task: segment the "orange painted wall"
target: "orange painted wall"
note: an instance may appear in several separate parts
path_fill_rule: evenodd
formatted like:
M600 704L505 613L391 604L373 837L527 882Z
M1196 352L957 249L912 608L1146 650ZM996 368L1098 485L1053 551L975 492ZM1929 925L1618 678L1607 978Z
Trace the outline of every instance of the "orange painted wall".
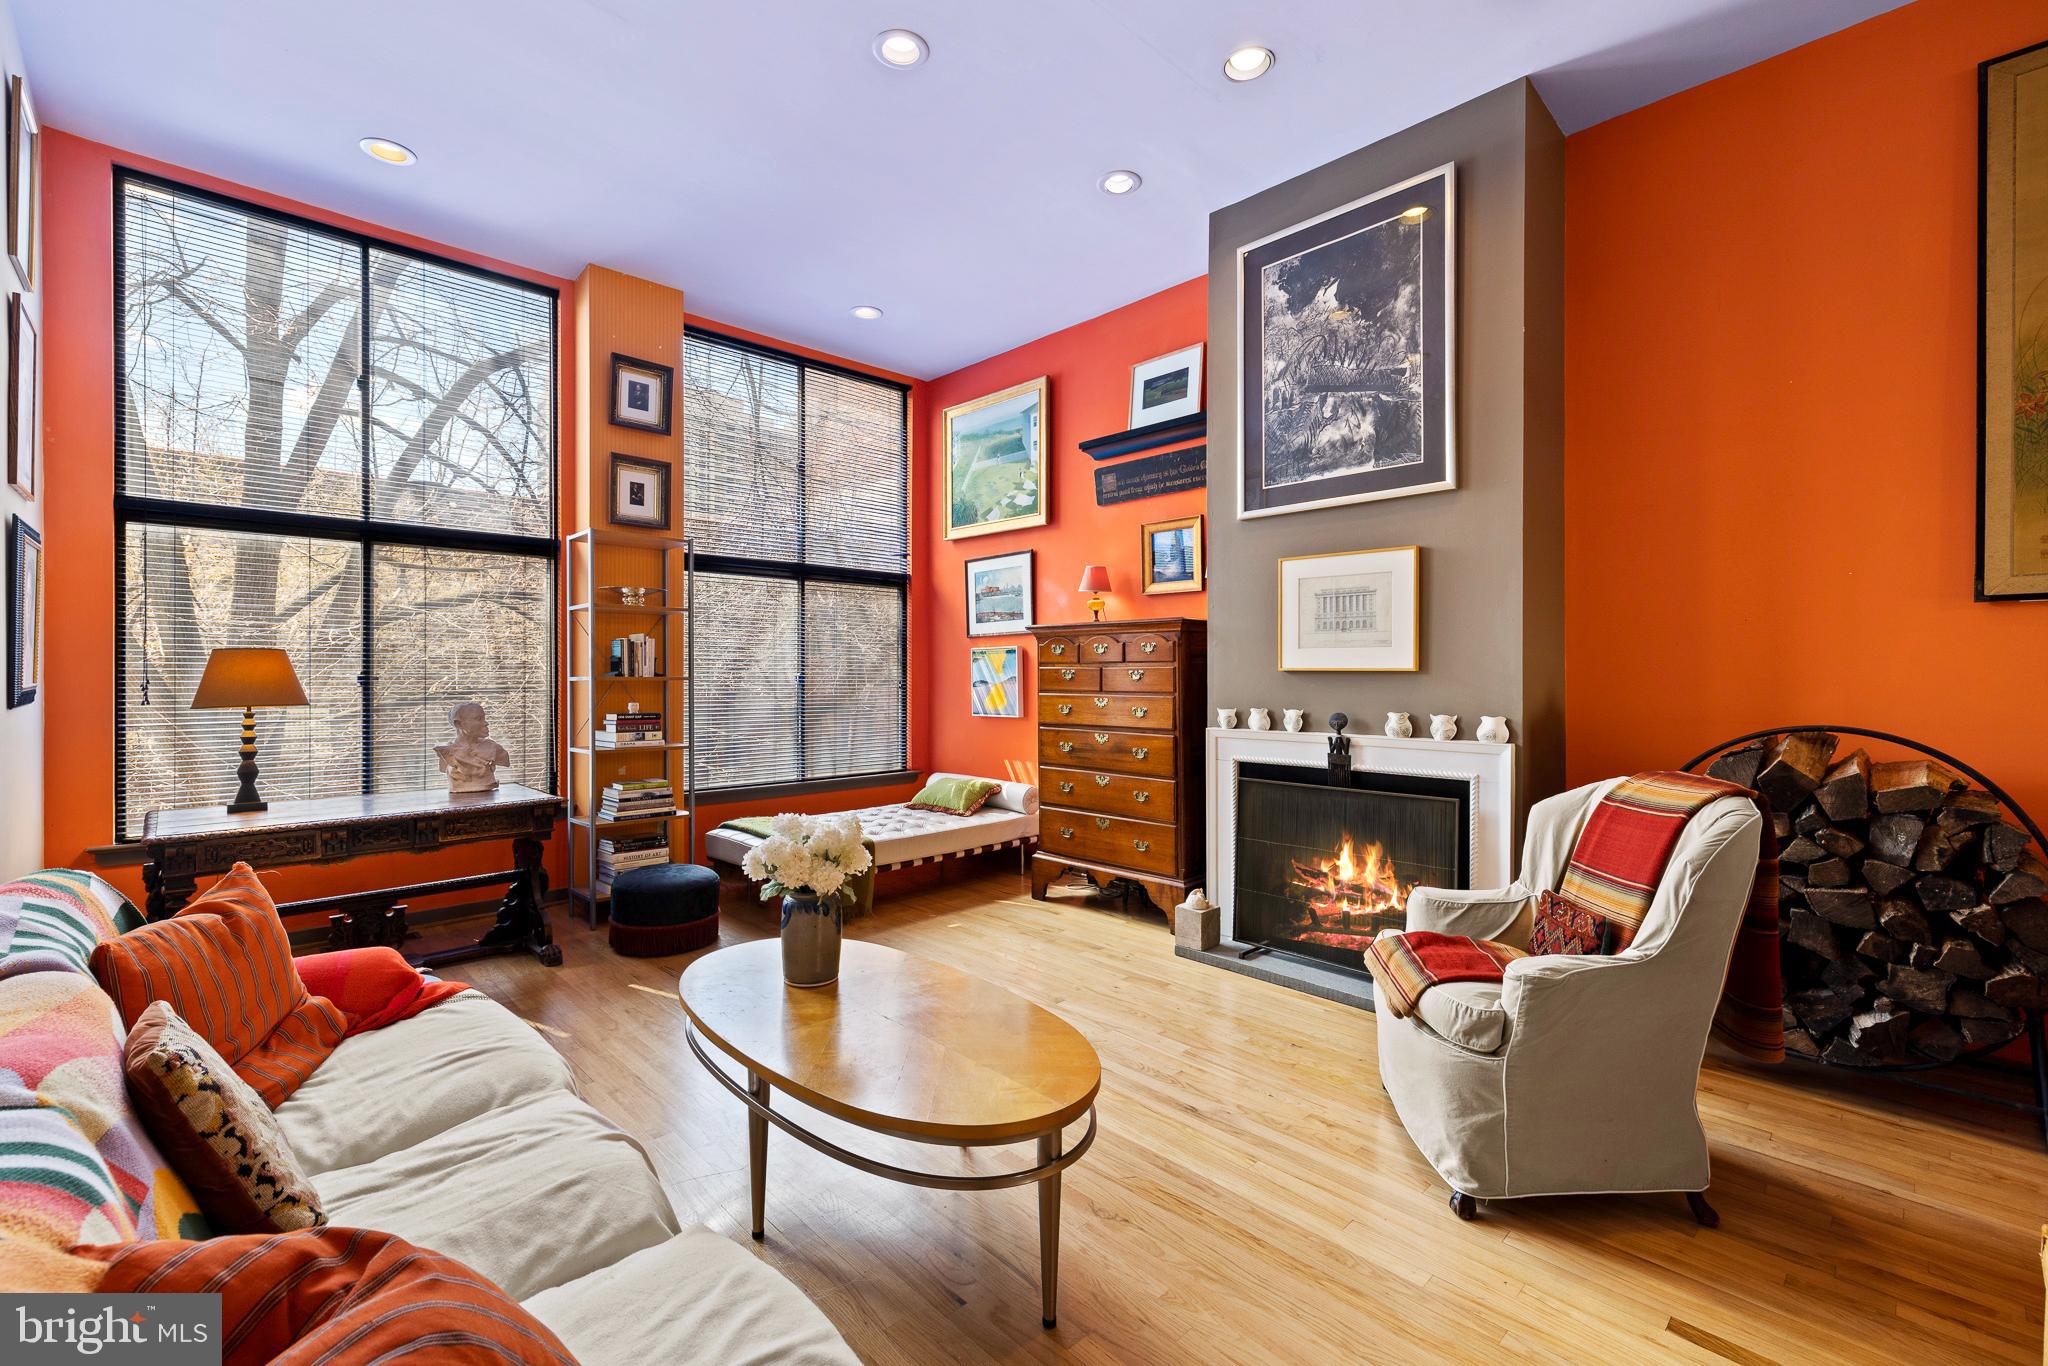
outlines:
M1099 465L1078 448L1078 442L1128 428L1130 366L1205 338L1207 327L1206 277L1200 277L931 381L926 389L923 429L929 467L918 485L928 505L922 520L928 567L925 592L930 648L925 657L931 768L1036 781L1035 664L1030 635L979 638L973 644L1021 645L1025 692L1021 718L978 718L970 715L969 642L965 627L965 561L1027 549L1035 551L1036 617L1044 623L1086 619L1085 596L1074 589L1085 563L1106 564L1114 587L1104 617L1207 616L1207 592L1145 597L1141 591L1140 525L1206 512L1206 494L1201 488L1098 508L1092 474ZM1043 526L946 542L933 500L940 496L943 409L1042 375L1049 378L1050 521Z
M2040 723L2040 681L2048 672L2048 603L1974 603L1977 127L1976 64L2048 37L2041 0L1923 0L1578 134L1568 141L1567 318L1567 577L1568 769L1572 782L1681 761L1716 739L1772 724L1836 722L1893 730L1945 749L1985 770L2038 815L2048 811L2048 728Z

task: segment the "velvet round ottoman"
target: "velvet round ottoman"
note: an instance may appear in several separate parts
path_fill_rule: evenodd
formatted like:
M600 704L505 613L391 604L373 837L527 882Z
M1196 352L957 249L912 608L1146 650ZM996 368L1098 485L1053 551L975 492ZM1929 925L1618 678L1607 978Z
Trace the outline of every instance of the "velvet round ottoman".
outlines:
M713 944L718 938L720 879L710 868L684 863L671 863L636 868L620 873L613 882L608 940L612 949L623 956L646 957L683 953Z

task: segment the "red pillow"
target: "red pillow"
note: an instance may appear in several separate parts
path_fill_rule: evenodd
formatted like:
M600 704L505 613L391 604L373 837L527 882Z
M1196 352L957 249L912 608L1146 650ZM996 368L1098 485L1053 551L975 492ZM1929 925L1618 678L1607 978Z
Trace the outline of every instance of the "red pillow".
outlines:
M220 1295L223 1366L254 1366L267 1362L352 1366L389 1360L532 1363L536 1366L575 1366L575 1360L554 1334L486 1278L454 1260L382 1232L328 1227L280 1234L226 1235L202 1241L156 1240L73 1249L77 1256L106 1262L98 1293L214 1293Z
M220 881L171 919L149 923L93 948L92 973L114 1002L125 1027L132 1027L150 1003L162 999L196 1030L273 1109L297 1089L336 1048L347 1028L343 1013L323 997L310 996L293 966L288 937L272 899L246 863L238 863Z
M1604 955L1611 951L1611 925L1607 918L1553 892L1544 891L1532 922L1529 946L1530 955Z

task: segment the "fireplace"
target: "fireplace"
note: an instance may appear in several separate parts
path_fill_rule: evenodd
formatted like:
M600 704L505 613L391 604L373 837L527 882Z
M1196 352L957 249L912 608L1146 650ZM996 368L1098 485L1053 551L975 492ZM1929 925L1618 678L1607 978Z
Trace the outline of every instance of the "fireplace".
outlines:
M1404 928L1407 895L1416 885L1461 889L1471 886L1472 783L1459 778L1351 769L1333 786L1329 771L1286 764L1242 763L1237 770L1233 888L1234 938L1246 945L1307 959L1364 976L1363 950L1380 930Z

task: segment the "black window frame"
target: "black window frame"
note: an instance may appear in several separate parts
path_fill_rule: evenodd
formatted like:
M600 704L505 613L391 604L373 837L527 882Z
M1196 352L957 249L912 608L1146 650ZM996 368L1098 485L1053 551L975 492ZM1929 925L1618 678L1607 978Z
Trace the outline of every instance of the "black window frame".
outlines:
M775 782L697 788L699 805L849 790L910 780L920 775L910 767L910 681L909 630L912 546L911 509L911 385L859 368L813 357L695 324L685 324L684 347L694 338L793 366L797 373L797 448L798 498L803 497L807 466L808 423L804 419L806 371L824 371L897 391L903 397L904 423L900 473L905 497L905 568L900 572L844 567L698 551L694 553L695 573L790 580L798 583L798 685L794 742L800 768L804 763L804 632L803 589L812 582L867 586L895 586L899 605L897 650L901 665L898 697L902 722L897 768ZM687 498L683 515L684 535L689 535ZM707 701L700 693L694 702L700 709ZM678 384L685 371L679 363Z
M371 589L376 549L392 545L500 554L545 561L548 567L547 658L548 680L547 790L558 790L561 735L560 622L560 289L551 286L116 163L112 177L113 414L115 691L113 824L115 844L139 844L141 831L125 829L127 705L126 660L127 529L133 524L314 538L353 544L360 550L362 649L358 681L362 716L360 796L372 793L374 773L374 600ZM353 244L364 256L361 306L368 315L368 255L373 249L532 292L549 299L549 534L543 537L377 520L366 497L361 518L192 503L126 492L127 418L124 194L131 184L198 199ZM362 412L371 410L370 328L363 328L357 390ZM366 484L373 468L370 422L362 424L362 473Z

